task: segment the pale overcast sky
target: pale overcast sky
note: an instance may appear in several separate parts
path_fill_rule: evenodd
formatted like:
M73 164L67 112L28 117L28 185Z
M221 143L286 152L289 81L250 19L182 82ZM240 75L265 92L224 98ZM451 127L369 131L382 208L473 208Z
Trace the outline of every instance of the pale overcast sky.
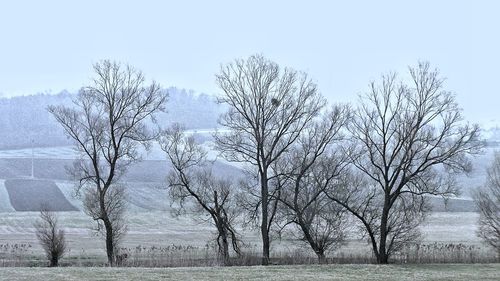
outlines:
M407 65L414 64L419 60L428 60L447 77L446 88L455 92L468 120L476 122L500 121L499 105L500 57L500 1L262 1L17 1L0 1L0 92L5 96L23 95L51 91L55 94L63 89L74 90L87 83L92 74L91 64L101 59L112 59L130 63L165 86L174 86L207 93L217 93L214 76L221 64L259 52L282 65L305 71L317 82L322 93L332 101L354 101L358 93L365 91L370 80L377 79L381 73L392 71L405 72Z

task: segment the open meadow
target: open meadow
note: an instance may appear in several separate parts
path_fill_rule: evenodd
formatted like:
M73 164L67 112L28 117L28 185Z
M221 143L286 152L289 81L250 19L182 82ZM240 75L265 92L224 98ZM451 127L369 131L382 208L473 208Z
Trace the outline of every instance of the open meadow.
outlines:
M123 241L121 251L128 254L128 259L124 262L123 266L208 266L217 264L213 241L214 231L212 226L201 221L184 217L174 218L167 211L132 211L127 214L128 232ZM475 234L478 214L470 212L437 212L430 215L426 223L422 227L423 238L418 253L413 248L395 257L397 262L450 262L454 261L471 262L494 262L494 252L480 241ZM45 262L42 250L36 239L33 224L38 217L38 212L3 212L0 218L0 266L44 266ZM105 264L104 241L92 230L93 224L91 219L81 212L59 212L60 223L66 231L69 251L61 261L62 265L81 266L101 266ZM276 263L317 263L311 248L297 238L291 235L281 239L277 237L273 240L271 253ZM371 250L364 239L349 239L346 245L328 255L334 263L370 262ZM249 257L245 263L257 264L260 247L258 232L252 229L239 229L245 243L243 250Z
M154 268L83 268L79 267L61 268L0 268L0 279L14 281L21 280L25 281L36 280L68 281L79 280L105 280L109 281L118 280L122 281L129 280L234 280L336 280L371 280L376 281L383 280L387 281L424 280L428 281L437 280L462 281L478 280L487 281L500 280L500 264L479 264L473 265L451 264L429 264L427 265L311 265L277 266L228 267Z

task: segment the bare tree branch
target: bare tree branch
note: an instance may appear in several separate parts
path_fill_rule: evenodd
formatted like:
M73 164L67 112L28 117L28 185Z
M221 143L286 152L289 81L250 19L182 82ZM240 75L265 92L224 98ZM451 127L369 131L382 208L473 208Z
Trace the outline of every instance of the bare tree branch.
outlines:
M318 115L325 103L324 99L318 94L316 85L304 74L287 68L282 69L275 63L270 61L259 55L254 55L245 60L238 60L221 67L221 72L216 76L217 84L224 94L219 98L219 102L228 105L228 111L220 117L219 124L230 132L222 133L215 134L217 148L225 159L229 161L240 162L248 164L250 169L256 172L256 178L249 178L258 182L258 184L248 184L247 187L257 187L258 191L254 210L260 209L260 216L255 211L252 216L260 219L260 227L263 245L263 251L262 264L267 265L269 261L270 238L269 234L277 209L277 202L280 192L272 179L274 177L271 167L288 149L299 137L304 128Z
M370 84L370 91L363 97L349 128L352 138L352 145L349 150L350 159L355 167L362 173L377 191L371 189L362 193L367 197L362 200L363 204L373 204L366 214L356 200L350 202L331 194L332 199L343 204L362 222L371 238L375 255L379 263L387 263L391 253L398 250L401 245L416 238L417 225L423 220L426 209L425 195L451 196L459 192L454 180L454 174L470 171L471 164L467 156L477 154L482 146L479 140L479 126L464 124L461 111L450 92L443 90L443 79L439 77L437 70L431 70L428 63L419 63L418 67L409 67L410 83L406 84L394 74L383 76L380 85L374 82Z
M173 203L177 204L179 208L177 214L188 209L193 213L203 217L209 216L212 223L217 229L216 241L218 246L220 260L223 265L230 265L229 245L231 245L235 253L240 255L240 241L239 236L233 225L238 213L237 193L233 181L216 177L212 172L211 164L206 158L206 153L200 145L196 143L193 136L185 136L183 132L185 128L175 123L160 139L161 148L167 155L173 167L168 177L169 195Z
M338 146L344 137L341 131L349 118L349 108L336 106L319 121L312 123L305 128L295 144L290 147L289 152L273 165L274 172L279 175L278 180L279 189L282 193L278 199L282 205L280 212L284 226L294 224L298 227L305 241L309 244L316 254L320 263L326 262L326 252L340 246L344 239L347 226L346 213L345 209L338 204L331 202L325 194L328 189L332 189L337 179L348 164L347 159L340 151Z

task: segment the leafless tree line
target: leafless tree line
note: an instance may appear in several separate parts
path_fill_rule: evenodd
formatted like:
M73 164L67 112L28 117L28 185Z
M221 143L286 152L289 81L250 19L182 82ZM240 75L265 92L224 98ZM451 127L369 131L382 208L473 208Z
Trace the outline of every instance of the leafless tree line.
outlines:
M260 221L263 246L262 265L269 262L269 233L273 224L295 224L322 262L325 249L342 241L343 221L345 211L362 223L362 233L369 238L378 263L387 263L391 254L419 236L418 229L428 209L426 195L449 197L457 194L456 174L470 171L471 165L468 156L480 153L479 127L465 123L453 95L443 88L444 79L426 62L409 68L409 80L400 79L396 74L384 75L379 83L372 82L367 93L362 95L358 106L354 108L335 106L331 114L327 109L325 99L318 93L316 85L304 74L287 68L282 69L275 63L257 55L244 60L238 60L223 67L217 77L217 82L223 93L219 100L230 108L220 119L220 125L231 133L215 134L216 146L226 160L246 164L249 177L247 187L251 199L246 206L252 217Z
M130 164L140 160L138 146L143 145L148 148L152 140L157 140L173 166L167 177L169 195L176 215L192 214L214 225L221 264L229 265L231 253L240 255L241 238L237 230L240 225L259 228L262 240L262 265L269 265L272 234L289 230L311 247L320 262L325 262L327 252L342 246L353 218L358 222L360 232L368 239L378 263L388 263L391 255L419 237L418 227L429 210L427 195L450 197L458 193L456 175L471 170L470 157L480 152L479 128L464 121L453 94L444 89L444 79L426 62L409 68L409 79L404 79L395 74L384 75L379 82L373 82L356 107L340 104L329 106L311 79L304 73L280 66L258 54L245 59L223 65L215 80L222 92L217 101L227 106L227 112L220 116L219 123L224 132L214 134L215 148L225 160L239 163L243 168L243 176L237 179L220 178L213 171L213 163L202 146L184 132L182 125L176 124L165 130L153 129L155 112L163 110L167 98L156 83L146 86L142 73L130 67L107 61L94 65L97 76L93 86L82 89L73 108L53 107L48 108L78 147L81 155L71 172L79 181L78 190L82 191L86 213L103 226L109 265L115 262L117 244L126 230L124 219L125 193L118 181ZM498 197L496 209L491 212L498 222Z

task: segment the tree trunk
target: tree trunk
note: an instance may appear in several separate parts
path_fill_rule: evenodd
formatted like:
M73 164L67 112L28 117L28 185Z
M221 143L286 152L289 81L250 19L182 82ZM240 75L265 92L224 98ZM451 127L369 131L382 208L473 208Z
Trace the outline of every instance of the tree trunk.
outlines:
M379 249L377 257L377 263L382 264L387 264L388 262L387 245L387 227L389 208L389 197L386 193L381 219L380 230L380 236Z
M268 221L268 189L267 174L263 173L261 176L261 195L262 203L261 201L262 217L261 225L262 245L262 258L261 265L269 265L269 258L270 252L269 254L270 245Z
M324 247L320 247L319 245L311 235L309 227L303 219L301 215L299 215L298 218L298 224L300 227L304 235L304 237L311 247L317 256L318 258L318 262L321 264L326 263L326 258L324 254L325 249ZM296 208L298 208L297 205Z
M226 266L230 265L229 252L229 247L226 233L224 231L221 238L222 238L222 250L221 248L222 254L222 262L224 266Z
M111 221L110 223L109 219L105 219L103 220L104 224L106 233L106 248L108 263L110 267L114 266L114 259L115 261L114 254L113 231Z
M388 256L386 252L385 253L385 249L384 252L380 252L378 257L377 258L377 263L382 264L388 264Z
M319 250L316 253L316 254L318 258L318 263L321 264L325 264L327 263L326 256L325 256L323 251Z
M56 254L52 254L50 261L50 267L57 267L58 265L58 258Z
M223 222L223 218L219 216L217 216L216 226L217 226L218 231L218 235L219 235L217 239L218 247L218 258L220 263L225 266L230 265L229 245L228 243L227 232Z

